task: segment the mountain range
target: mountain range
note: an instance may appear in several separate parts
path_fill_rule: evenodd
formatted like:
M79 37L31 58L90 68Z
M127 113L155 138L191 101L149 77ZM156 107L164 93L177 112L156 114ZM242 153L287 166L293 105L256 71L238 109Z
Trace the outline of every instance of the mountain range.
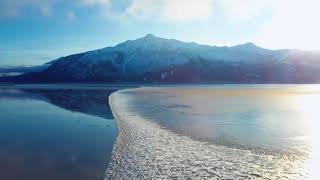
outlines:
M149 34L144 37L134 40L128 40L113 47L109 47L59 58L42 65L26 68L27 71L20 70L18 74L13 74L7 68L6 74L1 75L0 81L5 82L73 82L140 82L149 83L153 82L176 83L320 83L320 53L316 51L305 51L289 49L275 50L271 50L259 47L252 43L247 43L229 47L225 46L211 46L179 41L174 39L166 39Z

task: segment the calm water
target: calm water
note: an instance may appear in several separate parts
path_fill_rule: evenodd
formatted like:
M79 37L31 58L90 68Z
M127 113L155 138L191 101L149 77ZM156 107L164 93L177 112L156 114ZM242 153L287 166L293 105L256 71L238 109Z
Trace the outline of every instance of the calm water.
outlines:
M317 169L319 164L320 112L320 85L215 85L213 86L192 86L152 88L143 88L118 92L112 99L113 108L117 115L122 136L117 143L118 148L122 150L115 159L114 167L109 168L109 177L126 176L130 177L151 176L166 176L190 178L202 177L207 178L240 178L293 179L317 179ZM135 170L129 165L122 164L123 159L128 164L135 164ZM145 159L140 163L134 159ZM127 173L131 171L138 171L136 174ZM157 161L157 168L152 162ZM124 165L126 169L119 170ZM122 144L131 144L126 146Z
M320 121L320 85L218 85L216 86L182 86L142 88L121 91L112 95L110 103L117 118L117 129L109 105L108 96L117 89L91 87L87 88L52 88L42 87L37 89L30 87L22 89L0 89L0 179L62 179L103 179L107 168L107 177L131 179L151 177L160 178L168 177L177 179L194 178L207 178L248 179L252 178L279 179L318 179L320 143ZM114 143L116 144L114 153L111 158ZM118 138L118 127L121 133Z
M100 89L60 89L56 88L52 89L29 89L0 89L0 179L7 180L24 179L22 180L51 179L67 180L74 179L103 179L107 165L109 162L113 145L117 135L117 130L108 102L108 95L116 90Z
M310 132L313 125L320 125L318 122L320 115L317 108L320 107L320 86L312 86L268 85L257 85L253 86L243 85L226 85L224 86L188 87L164 88L150 88L145 90L131 91L133 108L138 113L146 119L151 119L159 123L163 126L177 133L189 136L196 139L239 148L250 148L254 150L258 150L276 152L292 152L303 153L310 150L309 143Z

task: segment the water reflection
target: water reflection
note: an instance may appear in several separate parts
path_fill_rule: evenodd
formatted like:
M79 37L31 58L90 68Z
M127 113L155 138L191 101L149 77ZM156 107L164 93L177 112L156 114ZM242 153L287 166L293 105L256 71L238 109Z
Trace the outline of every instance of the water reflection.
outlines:
M91 115L102 117L108 119L113 119L112 113L109 106L108 100L108 96L113 92L118 89L107 89L103 90L99 89L42 89L0 89L0 99L12 98L19 99L31 99L42 100L50 103L59 107L70 111L79 112Z
M311 132L318 132L319 124L318 120L319 115L318 108L320 105L320 89L310 87L305 85L252 85L250 86L219 86L176 88L153 88L132 92L133 96L132 108L144 117L160 123L162 126L180 134L188 136L198 140L212 142L218 144L240 148L250 149L256 152L270 153L275 154L289 153L298 154L309 154L311 149L310 144ZM318 133L313 137L320 137Z
M116 149L112 165L107 171L108 177L126 176L128 180L141 177L179 177L197 179L319 179L318 173L319 165L319 123L320 89L315 85L221 85L217 86L196 86L152 88L143 88L118 92L112 95L112 103L121 134L117 140Z
M103 179L105 170L110 158L113 145L117 135L117 129L110 110L108 102L108 97L115 89L110 90L106 89L0 89L0 168L0 179L12 180L19 179L58 179L62 180L67 179Z

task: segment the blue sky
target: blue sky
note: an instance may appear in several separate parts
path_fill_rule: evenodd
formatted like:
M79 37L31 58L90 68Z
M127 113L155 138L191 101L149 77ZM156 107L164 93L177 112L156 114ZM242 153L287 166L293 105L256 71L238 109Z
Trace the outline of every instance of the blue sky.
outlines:
M317 0L242 0L0 0L0 65L29 65L40 64L62 56L114 45L128 39L135 39L150 33L167 38L173 38L185 41L192 41L204 44L215 45L233 45L248 42L253 42L260 46L273 49L284 48L295 48L308 50L320 49L320 25L316 17L320 17Z

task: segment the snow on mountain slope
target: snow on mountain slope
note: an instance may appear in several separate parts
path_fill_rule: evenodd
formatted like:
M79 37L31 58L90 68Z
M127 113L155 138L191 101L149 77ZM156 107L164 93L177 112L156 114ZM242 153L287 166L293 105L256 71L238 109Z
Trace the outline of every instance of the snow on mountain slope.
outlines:
M269 82L291 82L302 81L310 79L315 80L309 72L317 72L318 68L310 67L310 62L320 64L316 59L320 59L319 53L315 55L309 52L289 50L270 50L259 47L251 43L242 44L230 47L223 47L202 45L195 43L188 43L172 39L165 39L149 34L144 37L134 40L129 40L115 46L68 56L50 62L50 66L36 77L42 81L101 81L105 82L122 81L150 81L155 82L159 81L172 82Z
M85 66L90 68L98 64L104 64L105 68L110 71L114 70L123 75L129 74L138 75L157 69L174 65L179 65L187 63L192 59L205 59L209 61L215 61L219 60L224 61L233 61L235 62L256 60L266 55L272 55L272 51L263 49L258 47L246 49L246 45L231 47L220 47L200 45L193 43L185 43L177 40L160 38L150 34L139 39L122 43L114 47L110 47L98 50L70 56L61 59L61 62L53 64L55 65L65 61L62 66L69 66L74 70L71 72L77 76L81 76L88 72L81 67Z

